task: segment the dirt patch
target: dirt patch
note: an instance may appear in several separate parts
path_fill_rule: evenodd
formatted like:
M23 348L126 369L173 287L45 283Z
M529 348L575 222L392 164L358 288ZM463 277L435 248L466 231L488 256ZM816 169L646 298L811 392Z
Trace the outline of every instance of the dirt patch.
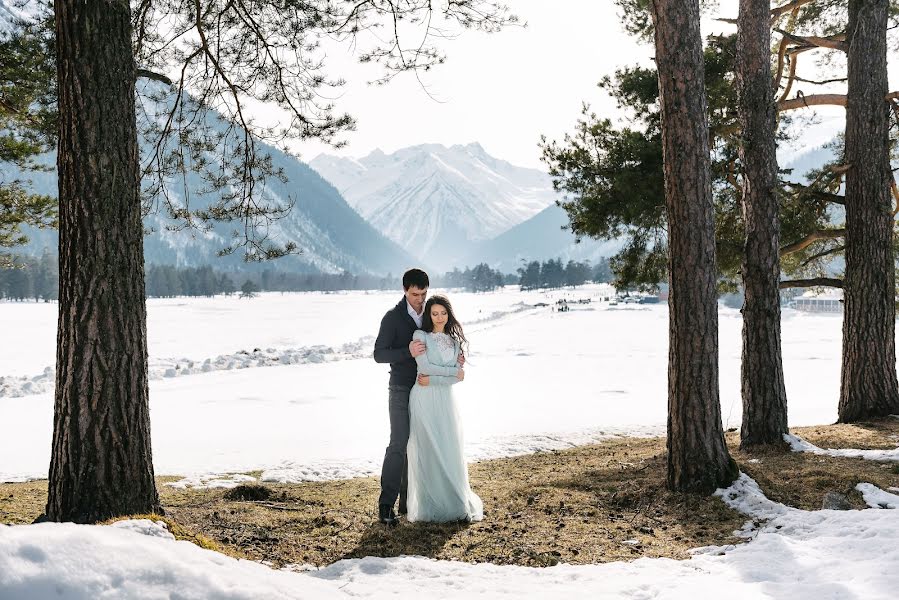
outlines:
M182 536L203 536L230 554L270 562L277 566L291 563L325 565L346 557L413 555L477 562L542 566L564 562L573 564L596 563L645 557L687 558L690 548L740 542L733 534L747 518L727 508L719 499L672 494L665 489L665 439L618 438L596 445L471 464L471 485L485 502L486 520L471 524L402 524L390 530L376 522L376 504L379 487L375 478L283 485L254 486L268 490L267 498L239 494L240 499L229 500L224 490L181 490L162 484L175 478L160 479L160 496L169 518L184 530ZM776 451L748 454L739 452L736 432L727 435L730 448L741 469L757 480L769 498L803 509L818 510L826 491L846 492L854 508L865 507L854 486L863 480L885 488L899 485L899 473L894 464ZM879 423L798 428L793 432L818 445L830 447L888 448L897 446L899 419ZM46 497L46 481L23 484L0 484L0 522L29 523L43 511Z

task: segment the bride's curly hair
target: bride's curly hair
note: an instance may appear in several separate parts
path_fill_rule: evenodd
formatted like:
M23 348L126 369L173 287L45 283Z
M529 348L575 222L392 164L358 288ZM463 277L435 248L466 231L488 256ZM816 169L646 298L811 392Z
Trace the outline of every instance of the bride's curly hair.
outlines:
M424 308L422 322L422 329L426 332L433 332L434 328L433 322L431 316L431 309L436 304L445 308L447 312L447 322L443 331L460 344L460 348L467 352L468 346L468 342L464 334L462 326L456 318L450 302L446 296L440 295L435 295L427 300Z

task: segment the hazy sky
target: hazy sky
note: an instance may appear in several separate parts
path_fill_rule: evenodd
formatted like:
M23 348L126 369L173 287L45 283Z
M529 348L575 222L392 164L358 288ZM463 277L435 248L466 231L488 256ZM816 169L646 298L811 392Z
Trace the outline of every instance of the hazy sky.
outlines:
M342 76L348 81L335 100L338 109L352 114L357 120L357 130L344 135L349 146L337 151L321 144L305 142L290 145L306 162L322 152L358 157L379 148L388 153L402 147L423 143L462 144L479 141L488 153L515 164L543 169L537 144L542 133L555 140L574 128L583 101L588 101L599 115L618 117L614 102L595 86L599 79L617 68L638 63L651 65L652 46L638 43L623 31L613 0L511 0L512 11L528 22L525 28L513 27L493 35L464 31L456 39L440 41L448 56L447 62L422 76L426 89L412 76L404 74L383 88L366 84L381 73L376 65L357 65L347 48L333 48L327 59L333 65L328 74ZM734 31L731 25L704 19L703 35ZM736 17L736 0L721 0L717 15Z

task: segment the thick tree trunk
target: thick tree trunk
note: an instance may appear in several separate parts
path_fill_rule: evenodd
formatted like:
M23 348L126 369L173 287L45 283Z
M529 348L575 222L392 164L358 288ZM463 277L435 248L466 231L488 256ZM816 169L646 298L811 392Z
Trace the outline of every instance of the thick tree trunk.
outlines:
M128 0L56 0L55 5L59 95L59 244L60 280L55 415L47 510L49 520L92 522L120 515L158 511L150 442L142 225L139 192L139 170L135 112L135 69L132 52L130 10Z
M784 443L783 434L787 433L787 406L781 346L779 278L780 230L778 212L776 142L776 113L770 63L770 0L740 0L737 42L737 83L742 139L740 154L744 169L742 206L746 232L741 270L745 294L743 309L741 390L743 405L741 448Z
M847 36L849 47L845 148L847 165L845 203L846 237L844 293L845 297L841 388L839 406L839 422L850 422L899 412L895 349L895 288L894 257L892 245L893 219L889 187L891 178L888 150L889 107L884 98L888 92L886 38L888 0L850 0Z
M669 347L668 486L675 491L710 493L718 487L730 484L737 475L736 468L727 451L721 422L719 396L716 266L707 112L698 0L652 0L661 105L665 192L668 221L669 267Z

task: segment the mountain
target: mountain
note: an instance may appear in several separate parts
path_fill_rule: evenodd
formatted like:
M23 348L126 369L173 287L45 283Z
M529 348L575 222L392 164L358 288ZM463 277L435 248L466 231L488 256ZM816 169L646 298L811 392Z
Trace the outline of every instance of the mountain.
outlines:
M268 179L260 194L262 203L276 203L284 205L291 200L296 202L288 216L272 223L269 228L269 237L276 242L294 241L303 253L285 257L263 266L309 272L335 272L346 270L355 273L367 272L376 274L399 273L418 262L404 250L377 231L348 204L336 189L311 168L294 157L270 146L260 144L261 151L270 154L275 168L281 168L288 179L285 183L274 177ZM238 249L232 256L218 257L215 253L229 244L234 229L240 229L242 223L216 224L210 232L173 231L163 209L144 218L145 228L154 232L144 238L146 263L174 265L188 267L210 264L219 268L241 268L245 265ZM39 194L57 195L56 172L38 173L10 173L9 165L1 165L0 170L6 179L27 178L32 181L31 189ZM25 232L31 239L27 246L14 249L18 253L38 255L46 248L56 249L58 237L55 231L29 230ZM187 181L191 208L203 208L213 201L211 194L201 192L205 185L196 174L188 174ZM184 206L184 187L174 186L171 191L174 202ZM41 157L44 164L55 165L55 155Z
M471 248L455 265L460 267L484 262L504 272L513 272L522 265L522 261L528 262L534 260L542 261L552 258L581 261L588 260L595 262L602 257L610 257L621 248L622 243L616 240L608 240L600 241L586 238L577 244L571 232L563 228L569 221L565 210L553 203L533 217L491 240L480 243Z
M425 144L402 149L389 155L377 150L360 159L322 155L309 162L311 166L338 189L352 206L376 228L424 262L436 265L447 264L448 257L459 256L476 244L493 238L534 216L556 200L549 175L541 171L516 166L491 156L477 143L447 147L437 144Z

